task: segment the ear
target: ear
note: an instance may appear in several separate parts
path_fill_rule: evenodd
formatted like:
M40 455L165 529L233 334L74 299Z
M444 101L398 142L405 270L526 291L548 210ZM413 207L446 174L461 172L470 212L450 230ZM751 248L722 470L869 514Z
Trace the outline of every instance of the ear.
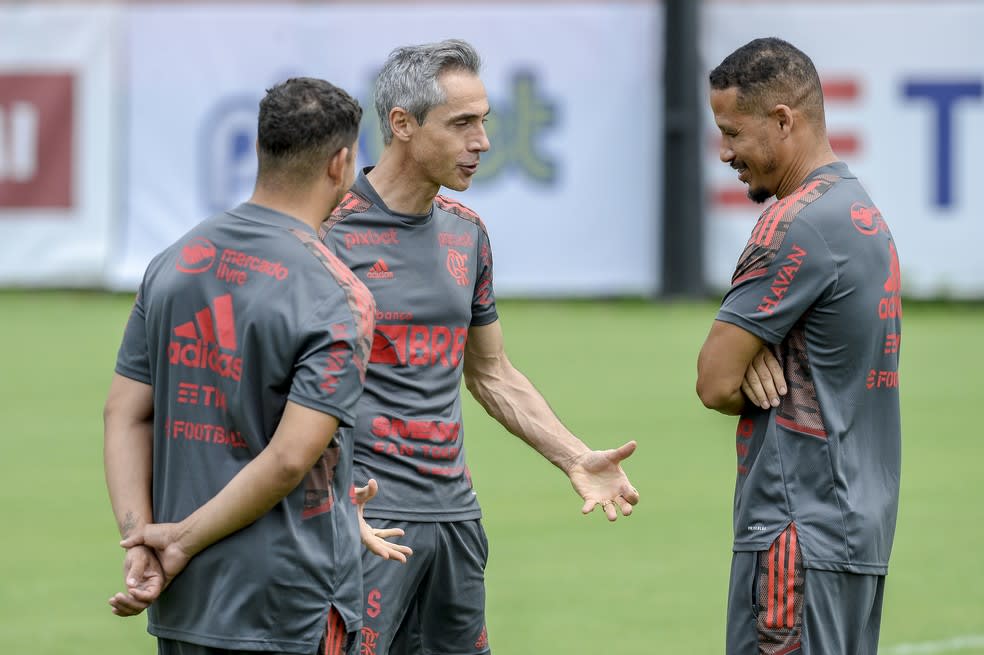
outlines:
M395 107L390 110L389 117L390 125L394 138L404 142L408 140L419 126L415 118L407 111L401 107Z
M781 137L786 138L790 135L794 121L794 111L788 106L780 103L773 108L771 115L777 126Z
M350 151L350 147L343 147L335 153L329 161L326 172L328 176L336 186L341 186L346 184L345 176L347 164L349 160Z

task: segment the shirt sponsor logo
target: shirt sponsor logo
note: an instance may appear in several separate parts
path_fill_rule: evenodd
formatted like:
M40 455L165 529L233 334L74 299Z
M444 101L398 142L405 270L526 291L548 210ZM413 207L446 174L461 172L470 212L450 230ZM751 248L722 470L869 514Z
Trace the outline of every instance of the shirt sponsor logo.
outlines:
M374 436L386 438L402 438L414 440L424 440L438 443L457 442L460 433L461 424L457 422L444 422L429 420L406 420L377 415L371 422L371 432Z
M435 326L404 324L376 325L369 363L397 366L440 366L450 368L456 368L462 360L467 340L468 329L464 327Z
M774 312L786 294L797 273L801 267L808 252L797 245L793 244L792 249L785 261L780 267L771 284L770 290L771 294L764 297L757 309L770 315Z
M206 307L196 312L194 320L176 326L173 331L175 339L170 342L168 348L169 361L171 365L199 369L208 369L225 378L230 378L238 382L241 377L242 359L236 356L237 344L231 293L214 298L210 307Z
M216 255L216 249L213 243L202 237L194 237L182 247L176 266L177 271L189 274L198 274L208 271L214 263Z
M361 232L352 232L345 234L344 239L346 249L352 249L353 247L383 245L399 245L400 242L396 230L392 228L381 233L371 229Z
M469 280L467 265L468 255L454 249L449 249L447 257L447 269L453 278L459 286L468 286Z
M367 273L367 278L372 279L391 279L395 276L389 269L389 268L383 259L380 259L370 267Z
M866 385L867 389L880 388L898 388L899 384L899 375L897 371L877 370L873 369L869 371L866 381Z
M220 259L220 263L216 271L216 277L223 281L240 286L247 282L249 272L255 272L272 277L279 281L285 280L289 274L289 269L280 262L271 262L262 258L232 249L223 249Z
M227 396L218 387L185 382L178 382L177 403L217 408L223 410L227 410Z
M200 442L237 448L248 448L240 432L223 426L212 424L180 420L173 420L169 418L165 423L165 433L168 438L174 440L184 439L186 441Z
M470 248L474 247L474 240L471 234L466 233L460 234L445 232L438 233L438 242L441 247L451 247Z
M902 318L902 304L900 295L902 286L900 265L898 255L893 241L889 241L890 266L888 276L883 286L884 291L888 295L879 301L878 314L882 320Z
M408 311L387 311L377 310L375 313L375 318L376 322L385 320L388 321L409 321L413 320L413 313Z
M75 76L69 73L0 74L0 209L41 208L67 209L73 207L74 148L78 140L75 134Z

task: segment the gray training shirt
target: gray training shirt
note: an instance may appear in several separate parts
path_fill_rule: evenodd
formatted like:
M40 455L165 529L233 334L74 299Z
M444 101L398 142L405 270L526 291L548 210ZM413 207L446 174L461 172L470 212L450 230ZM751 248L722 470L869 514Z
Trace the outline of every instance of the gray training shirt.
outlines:
M366 517L416 521L448 521L474 519L481 516L465 460L460 392L465 346L469 327L487 325L497 320L492 281L492 257L487 231L475 213L453 200L437 195L430 213L420 216L402 215L389 211L362 172L350 192L323 227L322 237L326 244L370 289L377 303L375 332L365 390L357 408L355 451L355 484L374 478L379 482L379 495L366 505Z
M764 210L742 255L717 319L739 326L773 345L773 350L782 365L789 392L771 412L748 406L739 421L737 432L738 472L735 497L734 526L736 551L764 551L790 522L797 524L804 567L867 574L886 574L895 529L899 492L901 442L898 377L901 330L901 274L894 240L878 209L845 164L838 162L815 170L798 190Z
M149 263L118 354L116 372L154 387L153 509L155 522L178 522L212 498L269 443L288 400L338 418L341 424L352 425L370 348L374 308L369 292L320 242L312 228L290 217L253 204L245 204L204 221ZM335 606L351 631L361 626L361 548L352 493L351 439L338 435L300 486L256 522L199 552L150 608L148 630L156 636L230 650L314 652L324 631L329 605Z

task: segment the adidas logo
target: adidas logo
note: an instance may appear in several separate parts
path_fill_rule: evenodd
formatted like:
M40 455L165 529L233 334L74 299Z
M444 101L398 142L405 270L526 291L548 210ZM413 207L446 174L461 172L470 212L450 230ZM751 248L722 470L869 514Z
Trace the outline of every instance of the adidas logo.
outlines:
M194 313L194 320L183 323L174 328L174 337L182 339L170 341L168 349L169 362L173 366L179 365L191 368L210 369L225 378L231 378L237 382L241 379L242 359L234 354L237 349L237 343L231 293L214 298L210 307L206 307ZM232 355L222 351L233 351Z
M380 259L371 266L367 274L367 278L372 279L391 279L395 276L389 269L384 260Z

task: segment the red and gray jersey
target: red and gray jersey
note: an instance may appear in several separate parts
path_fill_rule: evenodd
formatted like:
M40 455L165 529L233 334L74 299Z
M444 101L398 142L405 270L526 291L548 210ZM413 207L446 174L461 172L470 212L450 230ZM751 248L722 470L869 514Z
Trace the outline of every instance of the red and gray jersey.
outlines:
M365 389L358 406L355 430L355 472L357 485L373 477L379 482L379 495L366 506L366 516L415 521L448 521L480 518L480 510L465 461L460 390L468 328L489 324L497 320L492 281L492 258L487 231L477 214L455 201L438 195L429 214L412 216L389 211L363 173L321 230L324 243L369 287L377 303L375 331Z
M154 398L153 505L155 522L179 522L209 500L267 446L289 401L337 417L342 425L352 425L371 346L375 307L367 288L323 245L309 225L257 205L245 204L201 223L149 263L115 365L119 374L152 385ZM149 609L149 631L157 636L225 649L314 652L323 633L329 605L335 606L352 630L361 624L361 548L352 493L352 442L340 432L302 483L258 521L200 552Z
M771 344L782 366L789 392L771 412L749 407L739 421L737 431L738 472L735 499L735 551L764 551L791 521L796 524L805 567L868 574L886 574L895 529L899 492L901 442L898 369L901 332L901 274L895 242L882 215L845 164L839 162L814 171L799 189L764 210L742 255L717 319L739 326Z

